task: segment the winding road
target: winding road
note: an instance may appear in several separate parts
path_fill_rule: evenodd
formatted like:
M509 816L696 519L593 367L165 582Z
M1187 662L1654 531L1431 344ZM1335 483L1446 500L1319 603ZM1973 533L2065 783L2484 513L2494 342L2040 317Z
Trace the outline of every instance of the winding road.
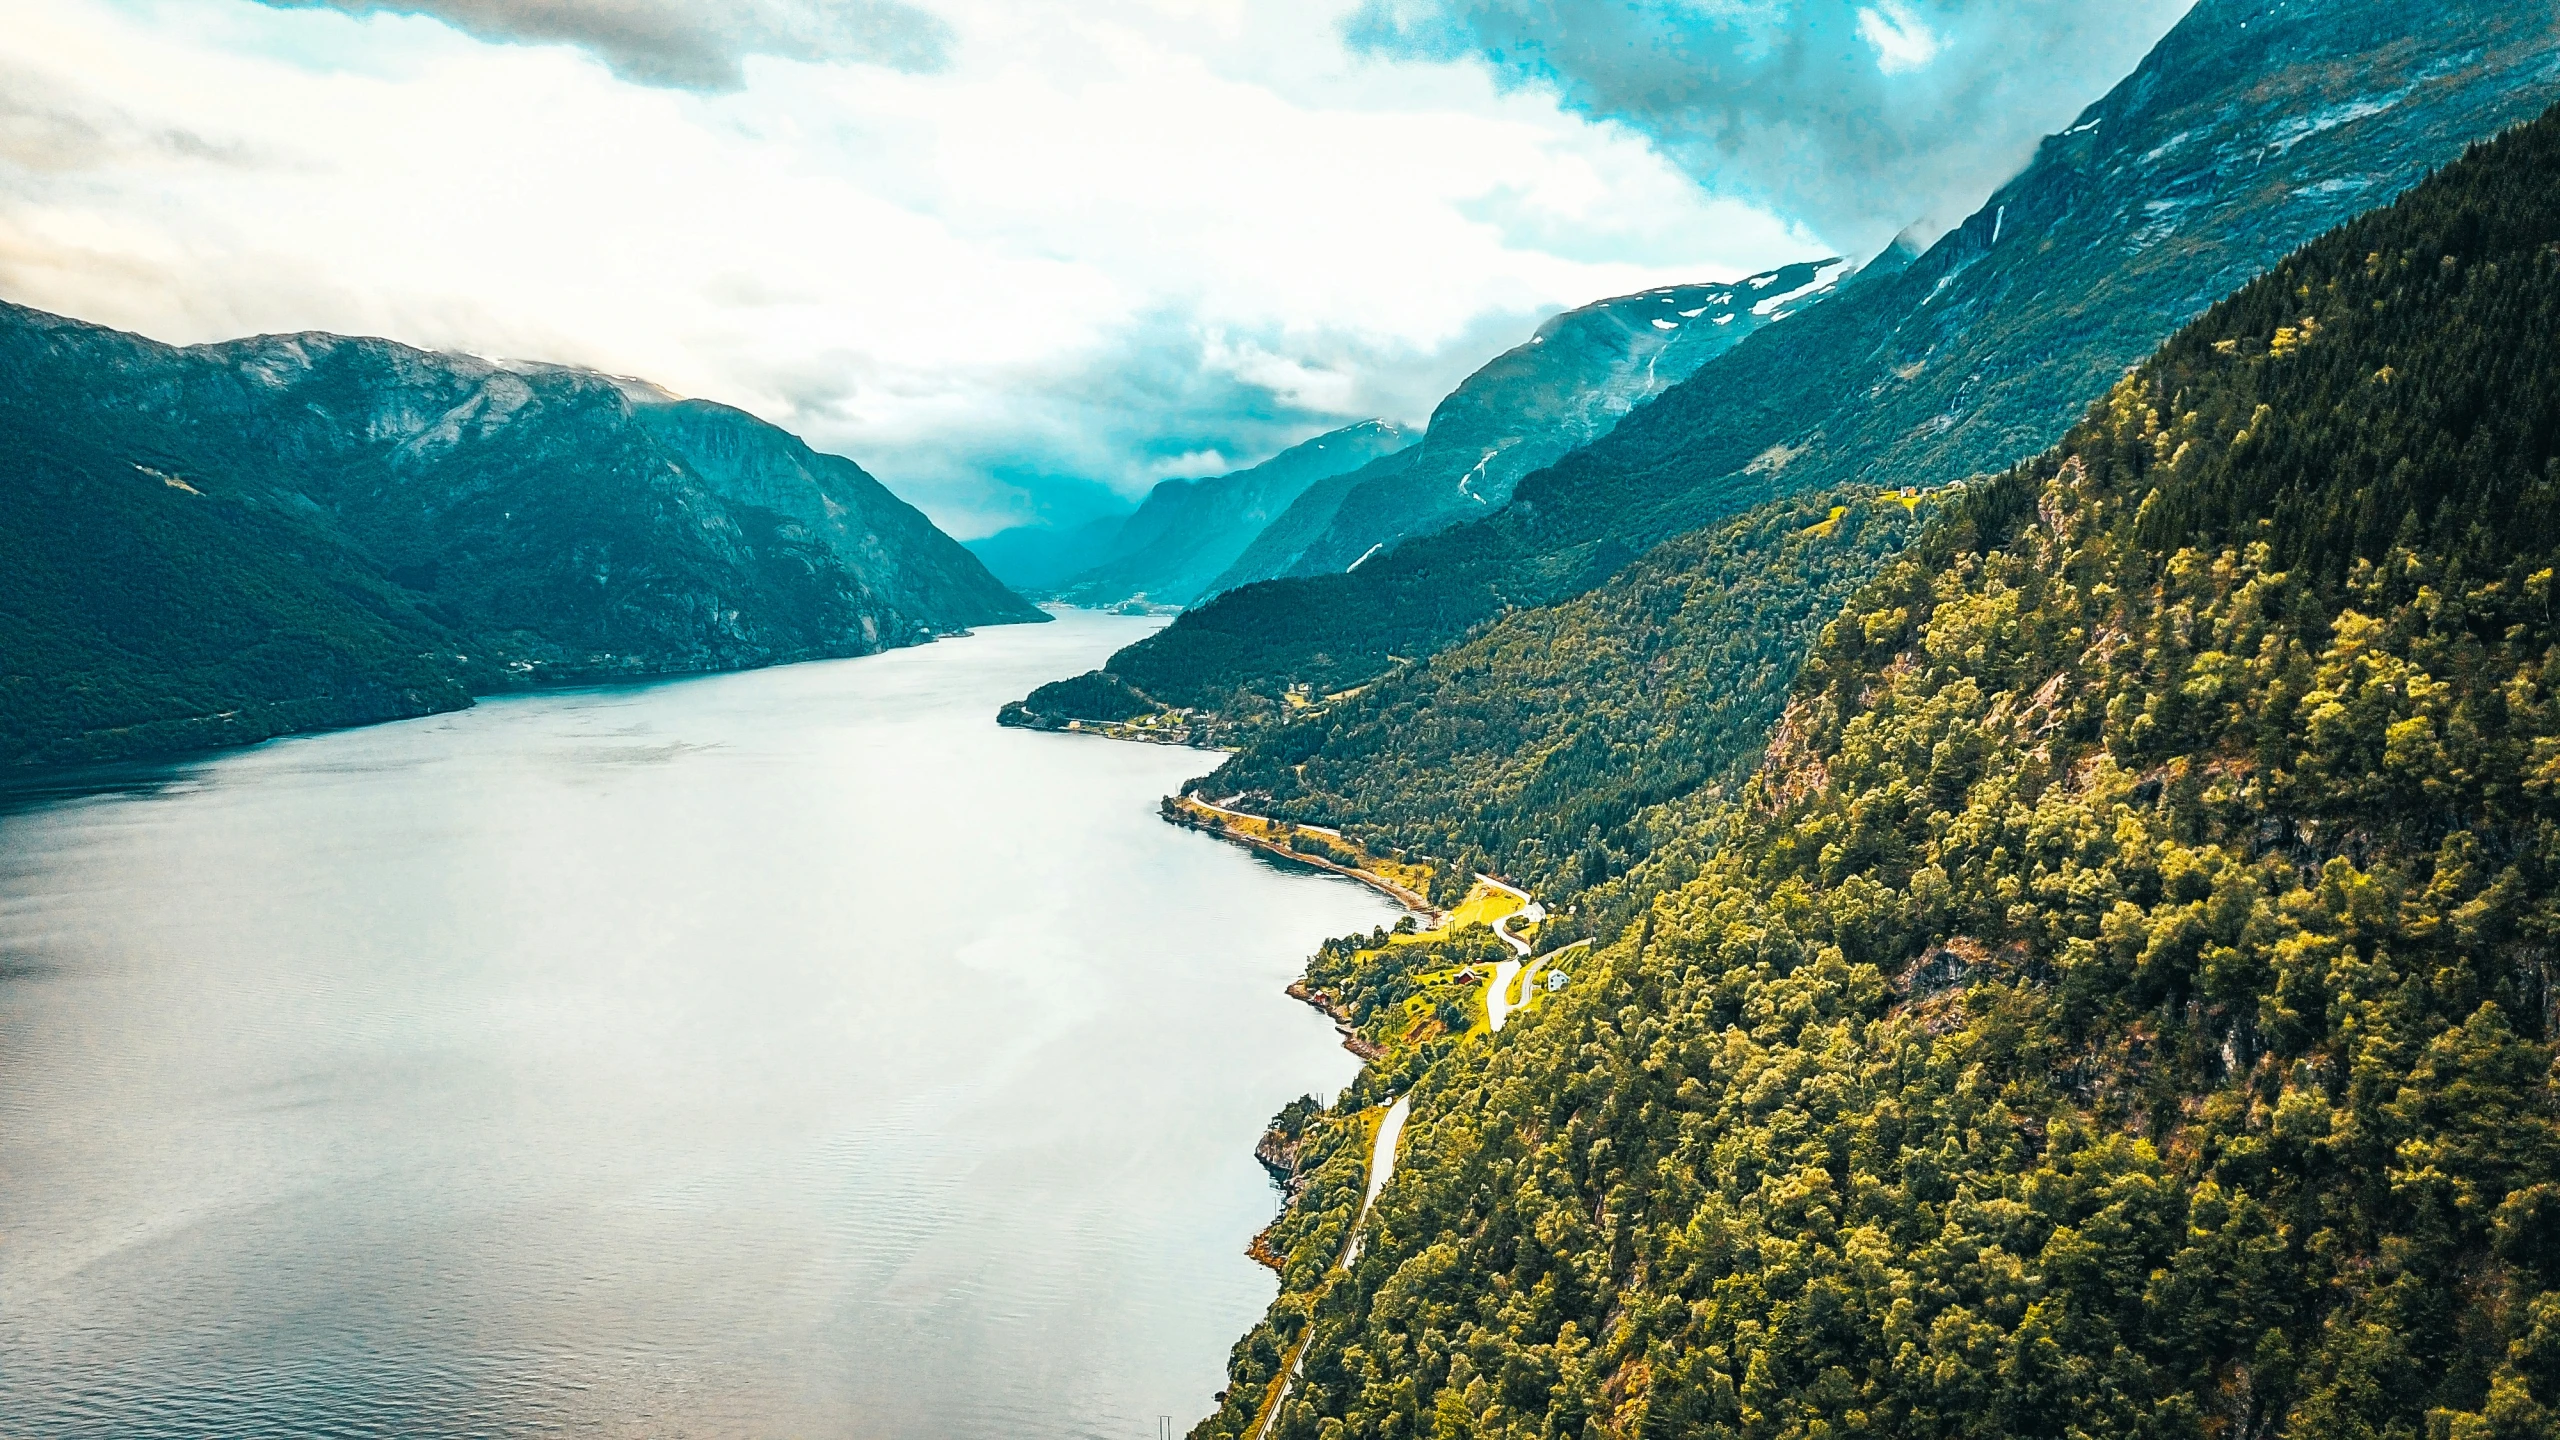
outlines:
M1364 1198L1344 1250L1333 1265L1335 1272L1345 1271L1356 1262L1361 1252L1365 1219L1393 1173L1400 1137L1410 1110L1410 1093L1398 1097L1385 1113L1373 1143ZM1301 1373L1305 1351L1313 1330L1312 1322L1292 1353L1276 1389L1266 1404L1260 1424L1254 1429L1254 1440L1266 1440L1275 1425L1293 1382Z
M1555 959L1574 950L1590 946L1593 942L1588 939L1573 942L1528 962L1521 972L1518 987L1518 1001L1506 1003L1501 1013L1504 1018L1527 1006L1536 994L1536 986L1540 973ZM1488 1014L1492 1017L1494 996L1488 995ZM1500 1030L1501 1019L1493 1019L1493 1029Z
M1514 983L1531 957L1531 941L1511 931L1511 923L1516 920L1536 923L1546 918L1544 907L1527 893L1478 871L1475 878L1486 886L1514 896L1522 902L1522 908L1496 922L1492 927L1497 936L1515 951L1516 959L1500 962L1496 967L1493 982L1486 994L1486 1010L1489 1029L1498 1034L1512 1013L1525 1003L1526 990L1521 990L1522 1000L1513 1000Z
M1554 958L1592 944L1589 939L1576 941L1544 956L1532 958L1533 943L1510 928L1515 920L1534 924L1546 918L1544 906L1523 891L1480 872L1475 877L1485 885L1520 899L1522 908L1497 920L1491 928L1515 953L1515 958L1498 963L1485 1001L1489 1028L1498 1034L1510 1016L1530 1003L1538 975ZM1410 1093L1396 1098L1383 1117L1373 1143L1364 1198L1343 1251L1334 1264L1335 1272L1348 1271L1362 1253L1366 1217L1392 1176L1402 1132L1410 1111ZM1292 1352L1252 1434L1254 1440L1268 1440L1293 1385L1302 1372L1305 1350L1312 1337L1312 1323ZM1210 805L1226 814L1241 814Z

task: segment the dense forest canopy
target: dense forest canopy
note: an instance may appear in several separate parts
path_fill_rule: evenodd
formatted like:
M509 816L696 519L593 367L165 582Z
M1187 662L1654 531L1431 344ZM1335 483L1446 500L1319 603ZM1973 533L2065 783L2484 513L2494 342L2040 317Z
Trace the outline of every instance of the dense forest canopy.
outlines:
M1343 701L1257 739L1194 788L1302 823L1353 827L1368 843L1439 858L1437 902L1452 903L1476 870L1492 869L1544 895L1561 897L1620 872L1651 848L1643 813L1748 768L1818 627L1916 530L1922 499L1853 488L1770 503L1735 521L1666 543L1598 590L1559 605L1515 612L1427 662L1402 668Z
M1249 1434L1289 1353L1301 1369L1269 1432L1280 1437L2300 1436L2504 1440L2560 1430L2560 990L2560 615L2560 115L2483 148L2391 207L2324 238L2201 319L2099 402L2055 452L1968 490L1821 631L1759 771L1730 806L1688 804L1702 859L1668 884L1652 866L1604 885L1636 920L1576 966L1575 981L1497 1037L1452 1043L1419 1077L1399 1167L1347 1272L1306 1265L1356 1212L1362 1116L1310 1122L1311 1177L1279 1235L1300 1242L1269 1318L1238 1346L1223 1406L1195 1435Z

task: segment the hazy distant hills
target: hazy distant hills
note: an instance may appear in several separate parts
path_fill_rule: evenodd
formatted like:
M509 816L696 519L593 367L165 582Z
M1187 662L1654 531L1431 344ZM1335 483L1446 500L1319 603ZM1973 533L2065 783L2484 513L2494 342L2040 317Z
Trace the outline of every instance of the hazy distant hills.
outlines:
M972 625L1044 618L931 523L855 466L731 408L675 399L644 384L562 367L506 365L371 340L307 333L184 348L0 303L0 549L17 584L1 599L0 758L82 759L247 740L285 731L450 708L501 684L723 669L874 651Z
M1842 261L1800 263L1729 283L1679 285L1595 302L1549 319L1529 340L1481 367L1436 407L1420 446L1406 462L1374 474L1336 496L1311 491L1298 505L1327 515L1285 515L1210 589L1212 593L1276 576L1339 573L1407 539L1489 513L1509 500L1519 479L1604 435L1632 411L1756 331L1825 297L1851 267Z
M968 544L1011 583L1090 606L1134 601L1167 606L1186 606L1214 592L1213 582L1266 527L1314 487L1409 447L1415 437L1389 421L1367 420L1315 437L1255 466L1215 477L1171 480L1159 483L1131 515L1063 527L1018 527Z
M1409 538L1481 516L1507 503L1519 479L1606 433L1633 410L1749 335L1829 295L1852 267L1843 262L1818 260L1728 282L1671 286L1600 301L1554 316L1527 341L1482 366L1439 404L1419 438L1378 420L1322 436L1253 469L1211 479L1164 482L1127 517L1017 527L967 544L1009 585L1086 604L1111 604L1133 599L1170 606L1190 606L1241 585L1278 576L1341 573ZM1227 563L1203 573L1202 561L1221 554Z
M1262 579L1296 572L1335 532L1336 523L1346 503L1356 495L1378 499L1403 495L1427 442L1420 442L1382 457L1357 470L1320 481L1261 529L1235 561L1206 590L1209 596ZM1362 547L1349 563L1357 563L1368 547Z
M1127 508L1062 524L1042 522L1015 526L988 536L962 542L1000 581L1028 595L1049 595L1082 574L1104 556L1130 513Z
M2357 0L2315 6L2276 0L2203 0L2128 78L2045 144L2019 177L1906 266L1878 265L1790 322L1752 335L1582 449L1521 481L1511 504L1484 520L1408 541L1346 574L1287 579L1231 591L1114 658L1109 670L1137 690L1172 704L1231 706L1300 681L1332 691L1439 649L1505 607L1548 603L1593 588L1652 545L1774 497L1849 480L1930 487L2014 462L2051 444L2095 396L2184 322L2325 229L2389 199L2500 128L2529 118L2560 94L2560 16L2553 7L2464 0L2424 8Z
M1410 445L1415 437L1390 421L1368 420L1310 439L1250 469L1208 479L1168 481L1158 485L1115 535L1110 556L1062 590L1063 599L1101 605L1138 597L1158 604L1187 605L1203 597L1262 529L1320 481L1358 469Z

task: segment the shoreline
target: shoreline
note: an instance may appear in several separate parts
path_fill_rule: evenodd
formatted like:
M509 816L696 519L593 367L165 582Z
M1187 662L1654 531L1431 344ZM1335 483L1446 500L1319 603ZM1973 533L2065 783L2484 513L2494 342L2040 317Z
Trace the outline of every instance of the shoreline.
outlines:
M979 628L1048 623L1057 618L1043 611L1037 618L984 621L950 630L930 630L919 638L840 653L822 649L731 665L560 672L556 677L532 673L495 685L462 685L458 704L431 703L415 699L416 691L392 692L411 702L380 714L298 721L273 713L294 708L337 707L339 713L359 702L342 694L241 701L232 711L137 720L133 724L51 737L40 746L44 752L94 741L96 747L63 759L19 758L0 762L0 799L23 790L47 795L81 788L93 776L112 786L128 772L196 763L274 743L467 713L484 701L528 696L641 688L657 684L744 674L829 661L868 659L925 648L945 640L974 638ZM230 737L121 745L113 741L143 731L186 733L245 724L245 731ZM277 724L250 735L269 719Z
M1386 1052L1359 1035L1349 1014L1329 996L1320 991L1310 990L1303 976L1284 987L1284 993L1327 1016L1333 1023L1342 1040L1343 1048L1366 1064L1383 1057Z
M1365 846L1344 840L1338 829L1289 822L1227 808L1190 793L1163 797L1161 812L1166 822L1233 842L1276 858L1357 881L1388 897L1433 931L1454 919L1417 891L1384 875L1340 859L1293 849L1274 837L1309 832L1329 837L1363 860L1370 856ZM1539 996L1532 986L1551 958L1592 944L1585 938L1540 957L1532 939L1513 933L1512 922L1546 919L1545 907L1526 890L1482 872L1461 913L1472 908L1479 892L1511 898L1519 907L1490 922L1490 929L1514 955L1498 965L1483 998L1486 1033L1499 1034L1506 1020L1528 1010ZM1373 1131L1365 1192L1342 1251L1336 1255L1316 1293L1320 1295L1362 1255L1364 1223L1392 1172L1398 1137L1412 1100L1410 1081L1405 1094L1394 1097ZM1304 973L1284 987L1285 994L1324 1015L1365 1071L1390 1053L1359 1033L1349 1012L1331 995L1312 986ZM1301 1372L1313 1327L1290 1348L1254 1410L1249 1437L1267 1440ZM1243 1248L1247 1258L1285 1280L1285 1260L1273 1247L1274 1232L1300 1203L1303 1178L1292 1169L1278 1213ZM1268 1149L1273 1133L1267 1130L1255 1144L1255 1157L1276 1180L1281 1176ZM1113 734L1104 738L1157 739ZM1507 998L1516 984L1518 1000Z
M1358 881L1385 894L1431 928L1442 923L1446 916L1419 893L1374 872L1326 858L1299 852L1220 821L1185 819L1185 815L1203 811L1214 816L1230 816L1270 824L1283 823L1220 807L1192 796L1167 797L1165 810L1168 821L1283 858Z

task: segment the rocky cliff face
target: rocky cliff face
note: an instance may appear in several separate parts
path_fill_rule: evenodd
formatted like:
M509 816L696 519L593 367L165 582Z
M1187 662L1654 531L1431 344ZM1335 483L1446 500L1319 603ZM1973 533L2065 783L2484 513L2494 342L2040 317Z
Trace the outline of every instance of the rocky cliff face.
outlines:
M405 665L436 655L438 685L390 684L428 709L497 684L721 669L872 651L976 624L1043 618L928 522L855 466L732 409L676 399L644 384L562 367L505 365L371 340L310 333L183 348L0 304L0 423L10 442L0 477L77 531L84 499L118 515L147 499L118 539L150 541L153 562L234 597L251 631L279 573L329 571L339 610L275 609L268 629L346 636L392 627ZM109 689L154 665L147 626L133 631L124 662L62 628L81 610L118 610L117 573L85 561L75 552L48 556L57 608L21 618L29 636ZM212 691L243 704L297 703L335 714L329 701L383 663L371 639L341 665L293 677L229 675L212 659ZM111 735L185 720L145 695L60 721L110 738L74 743L32 721L21 744L104 752L152 747ZM38 542L27 526L0 519L0 542L21 553ZM98 487L159 475L136 497ZM13 683L49 680L11 665Z

